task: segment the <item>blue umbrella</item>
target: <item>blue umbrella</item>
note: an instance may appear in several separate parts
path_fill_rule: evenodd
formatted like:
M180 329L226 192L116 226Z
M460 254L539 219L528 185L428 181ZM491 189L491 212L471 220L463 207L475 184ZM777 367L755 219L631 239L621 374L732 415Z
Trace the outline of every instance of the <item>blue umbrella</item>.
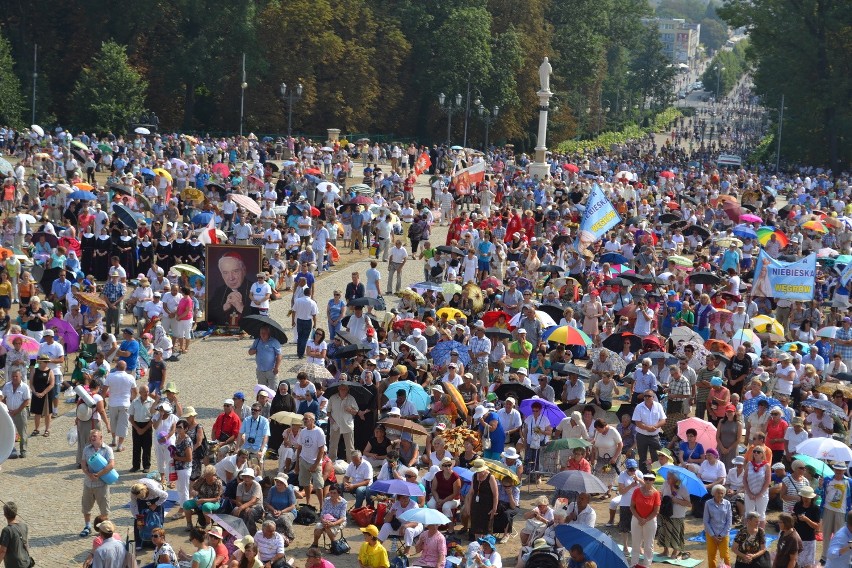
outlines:
M743 411L742 413L744 417L748 417L757 410L758 403L761 399L767 401L770 409L776 406L781 407L781 403L776 399L763 395L743 401Z
M625 264L629 262L627 258L622 255L618 253L611 252L605 254L600 257L600 263L621 264Z
M442 367L450 361L451 351L457 350L459 354L459 360L465 365L469 365L471 361L467 345L454 341L444 341L437 344L430 352L431 357L435 365Z
M213 214L209 212L201 212L192 217L192 223L196 225L208 225L212 218L213 218Z
M806 354L810 353L810 345L798 342L788 342L781 346L782 351L789 352L794 345L798 351Z
M399 381L389 386L385 392L386 396L391 400L395 399L397 391L402 390L406 391L406 396L407 400L411 401L419 412L426 411L429 407L431 400L430 396L421 385L411 381Z
M410 287L415 290L429 290L438 292L442 292L443 288L441 284L438 284L424 281L414 284L413 283Z
M296 163L295 161L287 160L285 161L283 161L281 165L283 167L290 167L296 165Z
M450 519L439 510L417 507L419 508L410 509L399 516L399 520L406 522L416 522L425 525L445 525L451 523Z
M754 229L747 225L738 225L734 227L732 233L736 236L743 239L756 239L757 235Z
M394 495L406 495L414 497L426 495L424 491L418 484L396 479L390 480L382 480L373 482L369 487L372 492L383 493Z
M669 472L674 472L680 479L691 495L702 497L708 493L702 481L692 472L684 468L676 466L666 465L660 468L657 473L664 480Z
M552 427L555 428L566 416L565 412L560 409L557 405L544 399L535 397L522 400L519 406L520 413L525 417L533 414L532 407L534 402L542 404L542 415L547 417Z
M318 177L310 174L306 174L306 178L310 181L314 183L320 183L322 180Z
M843 409L827 400L824 400L810 397L800 402L801 406L810 408L821 409L828 414L835 417L843 419L846 415Z
M463 468L459 466L454 466L453 470L463 481L468 482L472 482L473 478L473 472L467 468Z
M156 173L152 170L149 168L141 168L140 173L144 176L156 177Z
M561 524L556 527L556 537L563 547L568 548L575 544L579 544L583 549L585 557L589 560L595 561L598 566L604 566L608 568L627 568L627 562L622 552L615 541L605 533L596 529L582 525L570 524Z
M77 190L71 193L67 196L71 199L81 200L88 201L93 201L97 200L97 196L93 193L89 191Z

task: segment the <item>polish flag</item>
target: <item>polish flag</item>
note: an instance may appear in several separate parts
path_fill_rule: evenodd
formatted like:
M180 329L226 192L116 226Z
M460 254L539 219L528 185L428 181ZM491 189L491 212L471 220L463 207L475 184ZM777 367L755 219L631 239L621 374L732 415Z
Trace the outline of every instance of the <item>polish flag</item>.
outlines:
M216 234L215 214L211 219L207 226L200 232L198 239L200 243L207 244L218 244L219 240Z
M427 152L423 152L416 161L414 167L415 174L419 176L431 166L431 160Z
M485 161L480 161L467 168L458 171L454 176L457 185L462 178L467 185L473 185L478 184L484 181L485 171Z

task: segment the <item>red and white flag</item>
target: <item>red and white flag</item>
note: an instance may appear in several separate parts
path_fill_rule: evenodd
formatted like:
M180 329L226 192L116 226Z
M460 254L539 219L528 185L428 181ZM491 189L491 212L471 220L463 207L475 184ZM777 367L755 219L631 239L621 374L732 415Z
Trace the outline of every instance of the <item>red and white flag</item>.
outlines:
M459 185L460 180L464 184L469 186L478 184L484 181L485 171L485 161L481 161L458 171L453 176L455 184Z
M418 158L415 163L414 168L416 175L420 175L430 167L432 163L428 153L424 151Z
M201 231L198 238L199 242L206 244L218 244L219 240L216 233L216 220L214 214L206 227Z

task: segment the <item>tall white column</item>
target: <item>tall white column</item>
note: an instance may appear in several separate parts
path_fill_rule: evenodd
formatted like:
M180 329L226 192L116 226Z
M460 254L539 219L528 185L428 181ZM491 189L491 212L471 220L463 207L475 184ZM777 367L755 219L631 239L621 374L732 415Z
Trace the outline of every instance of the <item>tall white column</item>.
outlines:
M549 174L550 169L546 161L546 141L549 101L553 94L549 87L549 80L552 73L552 68L547 57L545 57L542 64L539 68L540 85L541 89L537 93L539 100L539 120L537 140L534 161L529 167L529 171L530 175L539 177L537 179L542 179Z

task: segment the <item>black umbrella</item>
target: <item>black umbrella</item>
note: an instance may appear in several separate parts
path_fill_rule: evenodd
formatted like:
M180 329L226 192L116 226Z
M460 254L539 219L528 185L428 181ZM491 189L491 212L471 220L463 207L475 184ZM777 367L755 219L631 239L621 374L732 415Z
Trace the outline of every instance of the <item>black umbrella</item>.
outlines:
M616 412L616 414L620 422L622 416L626 414L632 417L633 413L635 409L636 405L631 403L632 404L622 404Z
M697 199L692 196L683 194L680 197L682 200L687 201L693 204L694 205L698 205L698 203Z
M722 353L716 351L712 351L714 352L711 352L716 358L723 362L727 365L729 365L731 361L730 357Z
M670 223L670 225L669 225L671 229L681 229L687 226L690 223L686 220L680 220Z
M494 392L497 396L499 400L505 401L510 396L515 399L516 403L520 403L520 401L534 397L535 393L531 388L519 383L505 383L495 389Z
M603 341L602 346L615 352L618 353L622 351L625 339L630 341L630 352L638 352L642 345L642 341L640 337L629 332L624 332L621 334L612 334Z
M552 248L554 251L558 250L560 246L564 243L570 243L568 235L561 235L561 234L554 237L551 243Z
M757 207L752 204L742 204L741 206L745 209L746 209L752 212L756 212L757 211Z
M680 217L676 215L669 213L665 213L667 214L660 215L659 220L661 223L668 224L666 223L671 223L680 219Z
M563 316L563 308L558 306L550 305L539 305L536 309L545 313L549 315L558 323Z
M683 231L684 235L688 236L694 234L698 235L705 239L710 238L710 231L705 228L698 225L691 225Z
M134 195L134 191L132 187L114 182L110 182L107 187L118 193L121 193L130 196Z
M41 237L44 237L46 242L53 248L56 248L59 244L57 236L53 234L45 232L37 232L32 235L31 243L38 243Z
M369 307L378 308L381 304L378 299L365 297L354 299L349 301L347 305L349 307Z
M648 295L646 291L644 289L640 288L631 292L632 296L635 298L643 298L647 296Z
M784 220L788 218L794 204L787 204L778 211L778 218Z
M370 320L374 328L380 327L380 323L378 319L371 314L365 314ZM348 325L349 319L353 316L349 315L341 319L341 324L345 327Z
M499 339L512 339L512 332L506 329L496 328L485 328L485 335L492 338Z
M335 332L335 338L339 336L345 343L350 344L357 343L358 341L354 335L349 332L345 330Z
M264 168L268 168L269 169L273 172L278 172L280 169L278 165L273 162L268 162L264 163Z
M637 225L641 222L641 218L637 216L635 216L626 220L625 223L626 226Z
M591 372L590 370L572 363L568 363L558 372L570 374L575 374L580 377L589 378L591 377Z
M350 381L344 381L335 384L327 388L324 395L327 399L329 399L338 392L340 386L349 386L349 394L352 395L358 405L359 409L367 409L371 401L373 396L372 392L365 387L358 383Z
M132 230L136 230L138 227L138 223L132 211L125 205L118 203L113 203L113 211L121 222L127 227Z
M615 285L625 287L629 287L632 282L623 277L615 277L603 281L603 285ZM624 275L627 276L632 276L630 275Z
M240 329L257 339L260 335L260 331L263 326L269 326L270 330L270 335L279 341L282 345L287 343L288 339L286 333L283 328L278 322L267 316L257 315L251 315L240 318Z
M353 357L359 354L369 353L373 348L373 346L368 344L356 343L357 344L348 345L341 348L334 352L333 358L340 358Z
M566 270L556 265L541 265L536 272L561 274Z
M706 272L697 272L689 275L689 280L690 284L698 284L714 286L719 284L723 280L717 275L712 273Z
M787 254L783 254L785 255L780 255L778 259L784 262L794 262L800 259L795 255Z
M452 254L463 255L466 253L457 247L445 245L441 245L436 248L438 252Z
M643 275L642 278L641 283L649 284L655 286L665 286L669 284L669 282L663 279L656 276L648 275Z
M212 188L218 191L224 191L226 188L221 184L217 182L208 182L205 187L209 188L208 189Z
M645 277L641 275L633 273L631 274L621 273L618 278L628 281L632 283L645 283Z
M848 382L852 382L852 373L839 373L832 375L832 376L842 381Z

